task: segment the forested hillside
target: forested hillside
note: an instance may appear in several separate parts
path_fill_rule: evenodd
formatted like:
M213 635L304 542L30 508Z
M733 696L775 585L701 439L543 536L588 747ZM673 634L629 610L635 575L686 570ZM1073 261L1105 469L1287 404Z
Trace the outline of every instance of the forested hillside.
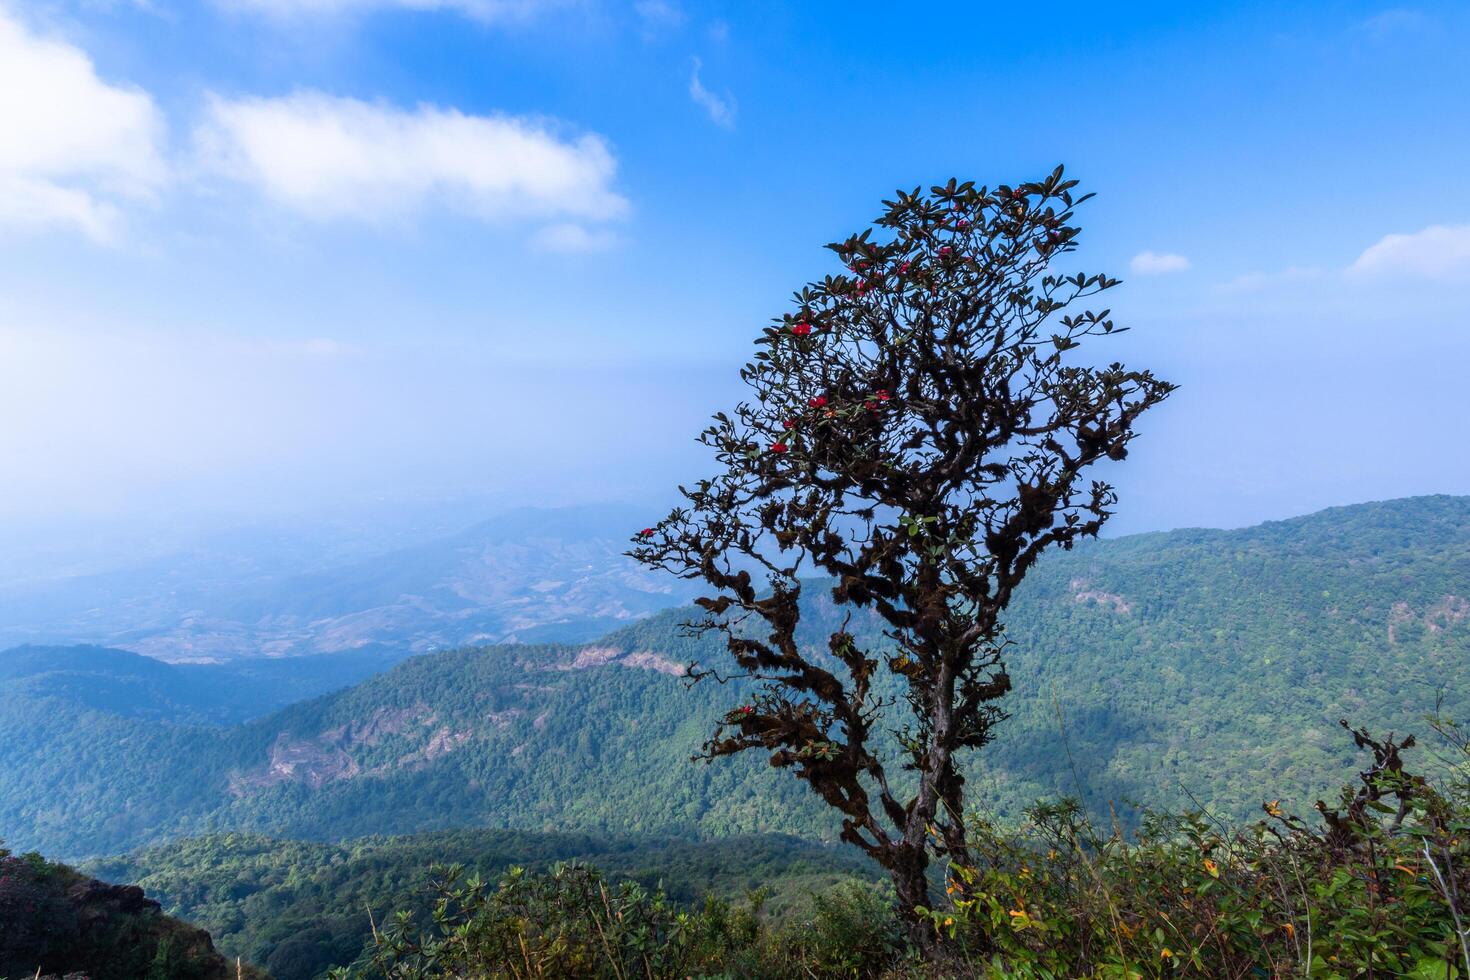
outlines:
M326 654L308 658L253 659L217 664L171 664L122 650L89 646L24 646L0 652L0 683L11 697L61 702L75 709L93 710L123 717L192 725L219 726L238 724L293 703L348 686L381 671L407 656L400 648L368 647L345 654Z
M678 610L633 624L590 646L501 646L417 657L353 687L224 731L125 716L56 692L0 691L0 747L14 764L0 771L0 834L59 855L114 853L188 832L235 829L318 839L479 826L631 833L741 834L776 831L831 840L836 829L803 787L752 758L706 766L688 761L719 716L741 703L741 684L687 686L677 666L692 657L719 658L717 640L682 636ZM1080 795L1097 808L1112 800L1174 805L1195 800L1231 818L1257 812L1263 787L1298 803L1333 789L1351 769L1350 751L1334 727L1340 716L1381 729L1414 730L1441 697L1447 716L1470 717L1465 668L1470 654L1470 498L1432 497L1350 507L1239 531L1181 531L1097 542L1047 559L1031 577L1011 616L1012 718L972 769L975 804L1004 818L1038 795ZM814 631L832 611L816 584L808 588Z
M136 883L178 915L209 930L219 948L266 968L275 980L307 980L330 966L351 963L371 936L370 911L381 922L394 910L424 903L427 868L452 863L492 881L514 866L542 872L558 862L574 861L593 864L615 880L633 880L649 888L662 887L670 899L689 906L711 896L738 900L757 887L766 891L766 907L777 912L841 880L873 877L877 869L854 851L776 836L738 837L717 841L462 829L414 836L357 839L331 845L236 834L192 838L125 857L94 862L86 870L106 880Z
M148 899L137 885L114 885L90 878L71 868L47 861L35 854L15 855L0 845L0 977L87 977L96 980L217 980L255 978L257 973L227 962L216 950L208 933L161 913L158 902Z

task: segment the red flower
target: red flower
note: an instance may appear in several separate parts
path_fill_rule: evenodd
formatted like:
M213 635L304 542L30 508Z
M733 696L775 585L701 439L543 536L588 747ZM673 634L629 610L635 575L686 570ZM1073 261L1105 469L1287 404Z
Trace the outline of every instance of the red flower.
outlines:
M796 424L793 420L788 419L783 421L783 428L787 430L793 429Z
M792 326L791 330L794 335L800 337L808 336L811 332L811 325L803 321L797 323Z
M881 389L876 392L877 397L879 401L886 401L890 399L891 395L886 389Z
M911 263L909 261L905 261L899 266L899 271L900 275L907 273L910 267Z
M809 406L813 408L823 408L827 403L827 399L823 396L819 396L809 399Z
M967 228L969 224L969 221L965 219L960 219L957 223L956 227L961 230Z
M644 528L640 533L640 537L649 537L653 536L655 532L653 528Z
M776 442L771 447L771 452L778 454L785 454L788 450L788 446L783 442Z
M951 247L946 245L947 246L941 246L938 253L941 258L946 258L950 255L952 251Z
M878 403L872 400L865 401L865 408L871 412L877 411L878 407Z

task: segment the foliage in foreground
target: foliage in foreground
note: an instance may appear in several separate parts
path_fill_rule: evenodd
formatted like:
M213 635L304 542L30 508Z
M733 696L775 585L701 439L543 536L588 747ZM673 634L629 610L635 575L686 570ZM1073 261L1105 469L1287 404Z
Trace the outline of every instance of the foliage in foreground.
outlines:
M357 966L336 976L426 980L430 978L633 977L882 977L933 976L1145 978L1166 976L1360 978L1409 976L1427 980L1465 980L1470 971L1470 752L1458 728L1439 726L1455 754L1434 779L1405 771L1400 753L1415 743L1353 732L1356 745L1374 756L1358 782L1310 822L1267 801L1266 818L1243 830L1230 830L1200 814L1148 815L1139 834L1099 833L1074 801L1036 806L1023 827L1004 830L977 820L973 865L948 869L947 906L926 911L945 947L940 960L918 962L892 903L869 886L849 882L815 896L801 914L777 920L764 915L759 893L737 904L710 899L698 910L682 909L659 892L633 883L613 887L586 866L566 865L545 876L512 871L493 887L449 867L438 874L438 902L423 916L406 911L376 929L374 945Z
M182 840L128 857L90 863L85 870L106 880L137 883L174 915L208 929L218 948L264 968L274 980L314 980L334 967L352 963L372 938L368 913L429 904L425 868L434 864L459 863L465 874L494 880L515 866L542 873L568 861L597 866L612 887L624 880L662 889L670 902L693 907L710 895L734 900L758 885L767 891L766 912L777 915L806 901L810 893L841 881L875 876L878 870L853 851L775 835L699 840L497 830L459 830L403 837L364 838L338 842L286 841L252 835L220 834Z

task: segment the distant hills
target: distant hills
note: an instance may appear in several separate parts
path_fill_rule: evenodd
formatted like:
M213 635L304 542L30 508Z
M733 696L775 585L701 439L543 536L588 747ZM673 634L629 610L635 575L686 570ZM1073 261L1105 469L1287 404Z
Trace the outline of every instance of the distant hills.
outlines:
M372 646L346 653L282 659L245 659L216 664L172 664L122 650L92 646L25 646L0 652L0 682L9 698L63 703L69 710L95 711L130 719L148 719L173 725L224 726L239 724L290 704L348 686L385 669L407 656L400 648Z
M510 511L457 534L347 563L323 566L307 560L282 542L268 561L239 550L182 552L107 571L0 585L0 645L86 642L124 649L172 662L217 662L246 657L286 657L390 647L410 653L486 642L584 642L645 614L686 601L692 596L683 582L648 572L622 556L631 531L647 522L648 515L626 507L586 507Z
M66 857L117 852L187 833L238 829L312 839L483 826L549 831L717 836L778 831L831 840L836 828L802 785L753 757L706 766L688 761L717 718L747 695L739 683L686 685L679 664L722 656L714 638L688 638L678 627L690 614L675 609L629 624L588 645L498 645L414 657L360 683L227 728L161 720L157 710L129 711L123 685L101 699L79 678L3 684L0 701L0 837ZM1013 718L971 768L972 801L985 813L1008 820L1036 796L1080 795L1097 808L1113 801L1209 806L1231 820L1248 817L1266 796L1300 801L1336 791L1320 774L1350 774L1355 757L1335 721L1420 732L1437 699L1450 717L1470 718L1470 498L1429 497L1356 506L1236 531L1188 530L1101 541L1048 557L1031 576L1010 617ZM816 582L808 586L811 639L832 622L831 602Z

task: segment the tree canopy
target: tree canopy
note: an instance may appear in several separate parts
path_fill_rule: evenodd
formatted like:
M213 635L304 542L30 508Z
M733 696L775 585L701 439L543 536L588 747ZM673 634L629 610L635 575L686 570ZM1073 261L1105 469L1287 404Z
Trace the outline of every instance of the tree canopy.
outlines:
M1075 183L1059 168L1042 180L990 188L959 181L895 195L871 228L828 246L847 268L797 291L793 309L764 330L742 375L753 397L714 419L700 437L720 465L718 475L681 489L686 504L636 536L631 554L643 563L712 585L699 628L723 631L739 669L765 683L757 697L727 714L704 750L709 757L766 749L774 766L791 769L843 816L843 836L890 869L904 908L926 905L929 853L966 859L963 785L955 753L985 746L1002 714L995 702L1007 692L1002 615L1022 579L1044 551L1098 534L1117 498L1110 484L1086 476L1094 463L1125 458L1138 416L1167 397L1174 385L1117 363L1097 368L1078 358L1085 341L1121 333L1108 311L1082 308L1084 301L1119 284L1104 274L1056 272L1055 262L1075 248ZM797 640L803 574L835 577L831 598L839 606L873 609L886 624L882 645L862 644L844 628L831 632L825 652L803 649ZM875 733L891 723L917 785L900 790L875 749ZM902 678L907 711L899 724L887 710L896 703L874 679L881 666Z

